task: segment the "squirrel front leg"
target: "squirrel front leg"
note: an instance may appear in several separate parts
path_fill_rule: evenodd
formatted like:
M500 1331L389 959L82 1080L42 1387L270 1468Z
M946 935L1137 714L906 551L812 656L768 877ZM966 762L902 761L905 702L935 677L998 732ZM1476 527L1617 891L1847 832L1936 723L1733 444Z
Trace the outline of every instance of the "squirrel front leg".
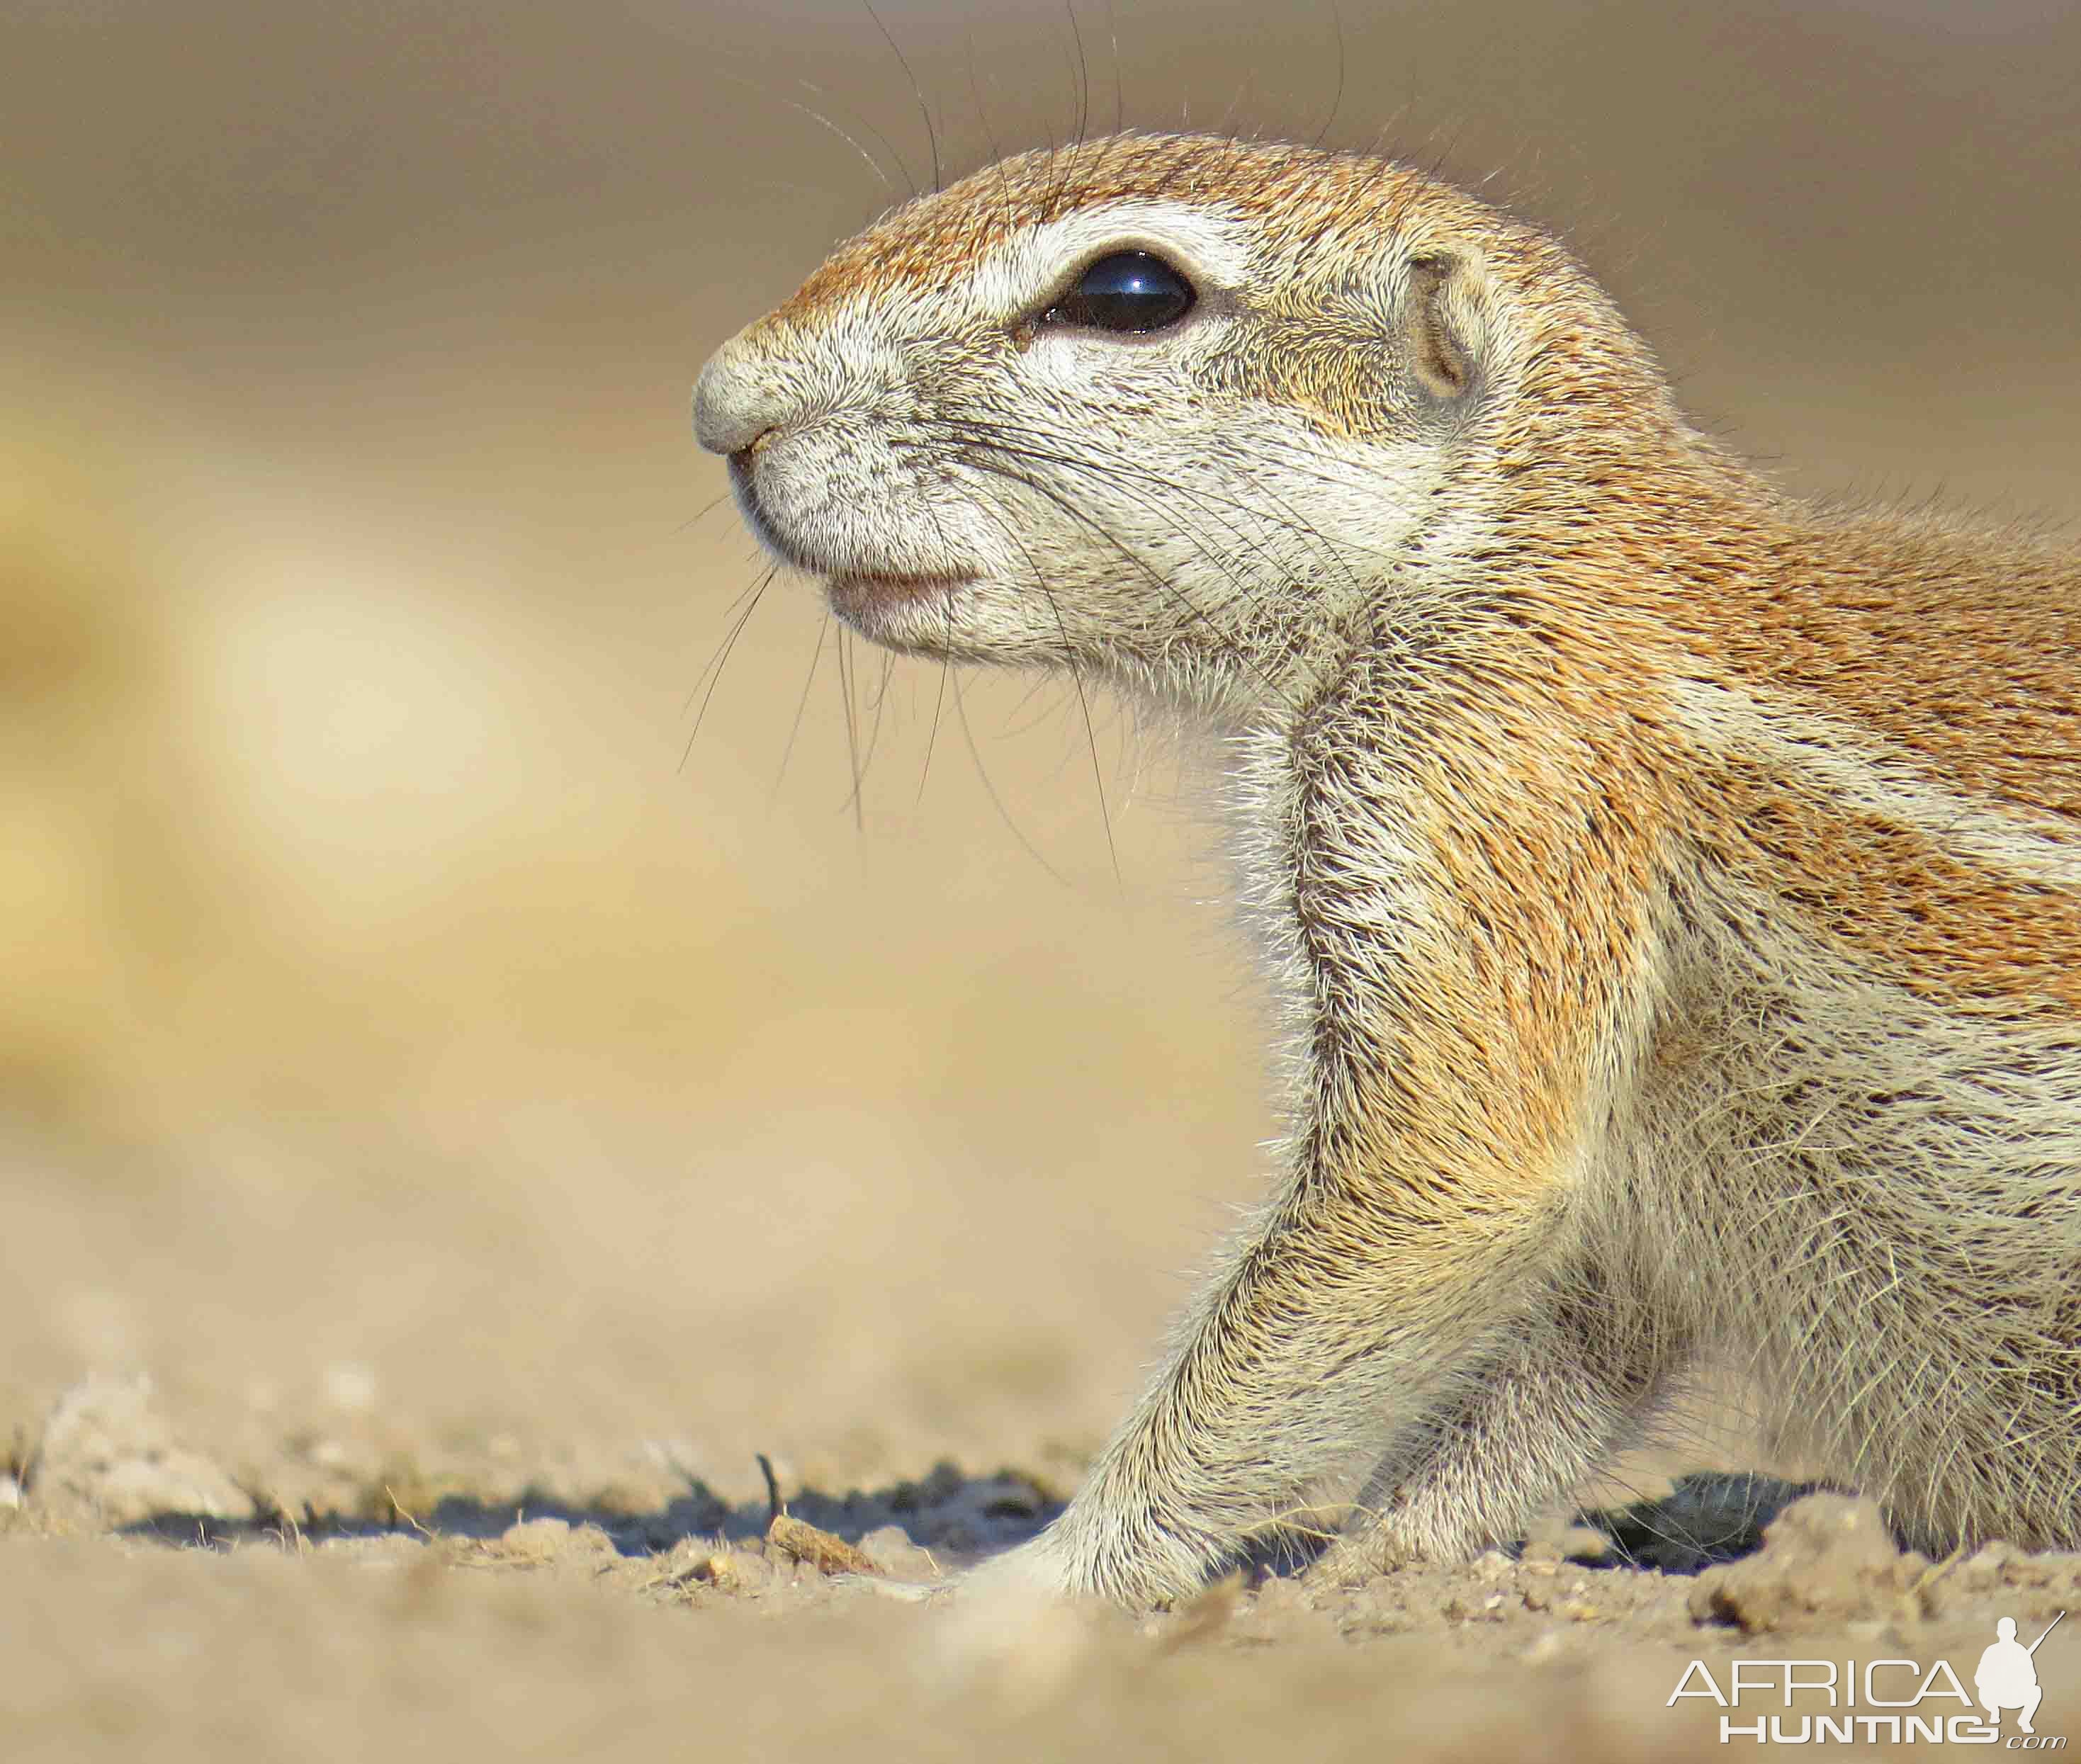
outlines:
M1381 740L1363 693L1322 711L1292 746L1283 793L1272 796L1290 882L1291 964L1304 999L1305 1090L1288 1178L1192 1308L1168 1363L1098 1460L1083 1491L1015 1571L1065 1590L1140 1604L1186 1593L1252 1542L1284 1527L1329 1525L1385 1451L1466 1405L1469 1381L1502 1342L1534 1334L1533 1360L1556 1350L1545 1334L1558 1279L1576 1258L1582 1194L1646 1029L1653 838L1643 815L1621 811L1626 770L1618 755L1591 768L1557 708L1438 710L1415 754Z
M1387 1437L1451 1396L1463 1354L1540 1275L1540 1211L1533 1207L1461 1229L1437 1215L1389 1216L1348 1196L1326 1197L1298 1181L1196 1308L1182 1346L1101 1456L1069 1510L1032 1549L1056 1587L1140 1606L1184 1594L1251 1544L1287 1529L1335 1531L1345 1518L1336 1495L1351 1493Z
M1362 1490L1343 1535L1310 1572L1332 1581L1364 1577L1397 1561L1464 1559L1483 1548L1519 1538L1542 1510L1650 1434L1654 1416L1688 1370L1689 1342L1682 1331L1658 1322L1587 1270L1562 1270L1550 1281L1545 1301L1513 1320L1498 1341L1473 1355L1457 1379L1459 1401L1443 1401L1394 1442Z

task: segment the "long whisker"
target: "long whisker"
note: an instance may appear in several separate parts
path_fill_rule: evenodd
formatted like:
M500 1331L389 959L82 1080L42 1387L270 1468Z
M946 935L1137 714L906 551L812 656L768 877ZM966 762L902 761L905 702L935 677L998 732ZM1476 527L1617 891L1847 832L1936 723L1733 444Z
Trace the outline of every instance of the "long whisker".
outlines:
M1074 452L1045 450L986 438L982 444L1013 456L1059 466L1095 478L1116 493L1127 495L1158 517L1168 519L1175 513L1152 497L1137 494L1120 481L1121 476L1137 477L1205 506L1209 502L1219 502L1242 511L1258 524L1285 527L1317 548L1333 569L1341 571L1356 593L1364 587L1347 559L1319 533L1297 518L1276 519L1255 504L1213 495L1109 456L1101 465ZM1180 535L1261 614L1265 609L1265 590L1249 580L1231 561L1216 552L1196 533L1188 530ZM1281 574L1287 572L1287 561L1270 553L1265 541L1217 512L1213 511L1242 549ZM965 426L971 436L990 436L991 426L950 424L959 433ZM999 427L993 431L998 436L1008 432Z
M868 737L864 748L860 764L860 773L863 779L869 767L877 746L895 664L895 657L885 653L882 658L882 672L874 700Z
M1260 671L1242 644L1171 581L1063 494L1032 473L982 457L966 456L965 460L972 468L989 472L1029 488L1095 533L1124 559L1179 603L1194 620L1204 624L1222 648L1253 670L1259 671L1265 684L1276 693L1277 684Z
M1106 13L1112 66L1115 103L1112 133L1116 136L1124 131L1124 86L1116 20L1113 0L1106 0Z
M1090 86L1088 61L1082 34L1073 0L1064 0L1064 7L1075 51L1078 82L1076 145L1081 146L1088 136L1090 115Z
M713 498L697 512L674 529L675 536L683 535L724 504L733 500L733 493L726 489Z
M1024 691L1004 713L1004 720L999 733L1007 737L1021 735L1041 725L1049 712L1045 705L1034 708L1030 717L1025 715L1054 683L1053 674L1044 668L1034 668L1024 670L1031 676Z
M789 107L820 125L853 149L866 163L884 187L894 195L896 187L882 166L856 137L831 119L813 108L767 85L734 73L725 68L713 69L717 74ZM907 170L905 174L906 182L910 181Z
M948 426L961 436L994 452L1036 464L1053 465L1091 476L1154 514L1167 518L1172 512L1153 498L1130 489L1114 476L1110 459L1102 466L1071 452L1049 449L1003 439L1010 430L984 425L952 423ZM1225 576L1241 594L1261 607L1262 591L1237 571L1229 560L1213 550L1196 534L1188 532L1180 535L1199 550L1209 564ZM1162 489L1192 498L1196 492L1125 461L1117 468L1121 474L1145 479ZM1264 547L1230 523L1224 522L1240 544L1261 554Z
M943 172L936 128L924 94L916 75L897 41L870 0L860 0L863 6L875 24L910 83L927 129L932 168L932 189L935 193L943 186Z
M1268 488L1248 469L1231 461L1221 465L1282 512L1275 516L1259 503L1225 495L1166 477L1111 451L1094 464L1087 441L1081 452L1065 442L1060 452L1032 448L1023 456L1093 477L1119 493L1132 494L1119 480L1122 476L1139 478L1170 494L1184 497L1221 519L1217 506L1239 510L1254 523L1283 529L1305 541L1356 595L1364 596L1369 588L1346 553L1355 552L1392 563L1398 554L1382 547L1335 544L1304 519L1281 493ZM1258 610L1263 611L1263 593L1193 535L1187 534L1204 559L1221 572ZM1230 519L1221 523L1247 553L1283 572L1286 561L1271 552L1265 542ZM1305 456L1270 443L1282 456L1283 466L1339 488L1347 488L1342 481L1312 467ZM965 428L971 435L1036 435L1047 440L1045 431L1008 430L1003 426L973 422L950 424L957 432ZM1153 498L1137 497L1141 505L1161 515L1169 513ZM998 439L984 443L1016 454L1020 449Z
M1108 453L1095 462L1087 443L1081 452L1067 443L1057 452L1003 441L1002 435L1021 432L990 425L955 422L948 426L1001 451L1017 454L1023 445L1030 449L1024 456L1094 477L1121 494L1132 494L1120 481L1122 477L1140 479L1169 494L1186 498L1220 519L1219 507L1237 510L1259 525L1284 528L1314 548L1331 569L1340 573L1354 592L1363 593L1364 586L1345 555L1275 493L1268 492L1240 467L1226 467L1286 512L1275 516L1259 503L1226 496L1164 477L1116 454ZM1192 532L1183 534L1212 566L1221 571L1243 596L1261 606L1262 592ZM1268 556L1265 543L1230 519L1222 523L1240 545L1262 561ZM1135 498L1159 516L1173 513L1150 497ZM1284 561L1272 556L1272 567L1284 571Z
M801 729L807 704L832 623L832 615L827 606L819 628L817 642L794 714L773 788L776 796L786 774L787 769Z
M1049 602L1084 720L1091 765L1110 859L1116 885L1124 886L1082 667L1077 658L1057 600L1032 552L1014 527L995 510L986 508L985 511L1026 556L1035 583Z
M729 628L711 662L702 670L708 683L679 762L682 770L688 759L712 699L731 653L777 573L777 566L770 566L750 592L749 600ZM693 690L700 691L700 676Z
M943 660L924 760L922 766L915 802L921 804L935 745L946 695L948 682L952 663Z
M725 656L736 628L739 612L755 599L771 578L777 566L771 566L734 598L725 609L721 616L725 632L691 684L680 709L683 716L692 710L710 673Z
M1116 886L1125 887L1099 754L1083 669L1073 663L1070 670L1086 728L1088 754L1112 872ZM1051 591L1049 597L1053 606L1055 599ZM1059 607L1055 614L1060 625Z
M982 129L1003 203L1005 221L1008 227L1014 220L1015 208L1007 174L1003 163L1004 156L986 115L977 72L973 35L966 39L966 57L968 80L979 124Z
M952 676L956 714L966 744L986 795L1003 822L1027 853L1057 884L1067 887L1067 880L1040 853L1014 821L988 776L966 712L959 673Z
M1045 672L1036 672L1032 684L1007 712L1001 733L1007 737L1019 737L1040 727L1059 707L1044 700L1043 695L1053 683L1052 676Z
M849 633L842 628L839 630L837 650L840 687L844 703L847 747L853 787L847 804L852 811L856 834L864 832L864 807L861 798L862 773L853 684Z
M1247 70L1213 132L1218 136L1234 136L1237 132L1234 125L1236 116L1255 82L1256 69L1251 68Z
M1241 510L1261 521L1269 519L1265 510L1255 503L1225 496L1156 473L1129 456L1110 452L1102 456L1107 468L1137 476L1167 491ZM1056 438L1040 430L1019 430L974 421L954 419L948 426L970 429L980 435L1008 434L1066 449L1056 463L1091 469L1092 443L1087 437ZM1284 472L1333 488L1349 490L1350 481L1322 469L1319 462L1297 447L1268 437L1257 443L1259 450L1274 452ZM1315 528L1281 498L1263 489L1255 479L1231 465L1228 468L1280 505L1287 517L1274 523L1324 548L1327 556L1343 565L1341 556ZM1391 551L1352 542L1346 548L1386 561L1395 556Z
M875 140L902 170L905 182L914 198L918 192L915 181L910 174L901 154L886 132L868 116L856 107L847 106L851 119ZM821 101L837 106L838 103L825 87L805 78L798 78L796 83L803 89L814 94Z
M1335 0L1328 0L1334 27L1336 48L1336 82L1332 102L1328 113L1310 145L1319 150L1335 123L1344 96L1346 77L1346 47L1340 13Z
M1191 617L1205 624L1219 645L1247 670L1255 674L1270 693L1292 708L1298 708L1284 687L1263 670L1243 645L1160 572L1065 496L1033 475L979 457L965 456L965 462L971 467L1025 485L1090 529L1131 565L1182 605Z

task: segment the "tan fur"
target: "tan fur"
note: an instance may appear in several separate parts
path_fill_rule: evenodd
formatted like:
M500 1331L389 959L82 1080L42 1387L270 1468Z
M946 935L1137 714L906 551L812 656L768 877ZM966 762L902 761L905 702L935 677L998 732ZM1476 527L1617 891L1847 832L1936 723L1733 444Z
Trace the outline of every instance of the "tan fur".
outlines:
M720 351L699 389L698 419L775 550L826 578L840 615L895 647L965 659L1072 668L1204 719L1227 744L1242 898L1289 1014L1292 1127L1276 1189L1183 1324L1168 1361L1062 1521L1006 1570L1058 1589L1161 1599L1309 1514L1348 1514L1351 1553L1461 1552L1511 1536L1530 1512L1634 1439L1688 1367L1730 1356L1755 1377L1784 1439L1878 1497L1917 1543L2081 1543L2081 561L2016 536L1924 516L1814 509L1782 498L1686 424L1646 350L1565 250L1532 229L1403 167L1355 157L1190 137L1122 138L1009 161L902 209L839 251L789 302ZM1192 320L1147 338L1056 334L1042 315L1062 278L1126 246L1171 255L1202 294Z

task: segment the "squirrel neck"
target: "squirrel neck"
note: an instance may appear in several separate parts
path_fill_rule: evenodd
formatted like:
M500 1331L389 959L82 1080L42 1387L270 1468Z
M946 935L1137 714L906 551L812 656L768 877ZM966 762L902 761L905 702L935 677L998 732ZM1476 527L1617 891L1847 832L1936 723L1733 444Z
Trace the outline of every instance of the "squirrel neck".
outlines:
M1790 543L1807 511L1785 500L1703 439L1674 426L1561 436L1523 427L1465 461L1436 517L1410 532L1391 559L1370 559L1359 577L1289 586L1246 621L1207 628L1193 652L1127 662L1127 683L1230 730L1290 729L1362 658L1385 648L1427 645L1427 640L1521 641L1556 621L1594 625L1605 612L1619 625L1633 607L1684 601L1687 582L1718 599L1789 568L1802 548Z

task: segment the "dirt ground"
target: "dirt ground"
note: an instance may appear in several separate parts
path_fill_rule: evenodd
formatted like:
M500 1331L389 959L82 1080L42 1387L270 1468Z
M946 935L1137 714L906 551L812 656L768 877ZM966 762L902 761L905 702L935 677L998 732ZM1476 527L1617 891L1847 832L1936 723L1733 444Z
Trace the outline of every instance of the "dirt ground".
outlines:
M700 361L931 164L919 94L950 166L1062 135L1077 107L1150 127L1191 122L1385 147L1484 187L1565 231L1654 344L1699 420L1805 491L1949 502L2057 526L2077 514L2081 14L2034 0L1828 0L1764 8L1494 3L1326 9L1313 22L1253 0L1156 0L1062 8L880 4L910 74L856 0L544 4L34 2L1 8L0 815L0 1760L648 1756L1667 1758L1724 1751L1717 1722L1784 1709L1766 1690L1719 1707L1731 1660L1950 1662L1965 1686L2001 1615L2035 1634L2081 1598L2073 1558L1907 1559L1840 1497L1793 1509L1761 1554L1692 1574L1627 1564L1555 1514L1520 1553L1336 1587L1275 1575L1146 1620L893 1597L1031 1532L1071 1492L1265 1164L1264 1016L1204 834L1195 756L1070 691L883 661L836 642L805 585L761 573L686 418ZM1731 1409L1709 1406L1583 1502L1609 1506L1691 1470L1768 1470ZM2081 1737L2081 1625L2042 1645L2041 1734ZM1702 1521L1690 1485L1616 1543L1640 1552ZM763 1455L792 1520L837 1539L775 1541Z
M273 1457L232 1470L181 1437L142 1380L99 1378L66 1392L0 1489L6 1595L0 1603L0 1707L11 1758L584 1757L699 1745L727 1757L1224 1756L1301 1744L1314 1756L1656 1760L1721 1753L1722 1726L1852 1716L1823 1673L1900 1702L1933 1682L1918 1731L1873 1700L1843 1734L1876 1752L2022 1737L1962 1701L1999 1617L2016 1618L2027 1642L2081 1602L2081 1556L2024 1556L1998 1545L1937 1564L1898 1549L1874 1508L1843 1495L1716 1476L1459 1566L1412 1565L1339 1586L1299 1572L1240 1573L1179 1609L1136 1620L1108 1611L1017 1606L948 1586L949 1573L1034 1532L1060 1502L1044 1478L1014 1470L978 1478L944 1464L915 1480L839 1495L781 1482L737 1506L664 1460L604 1485L513 1462L380 1464L332 1437L291 1436ZM2055 1632L2037 1651L2040 1737L2063 1738L2081 1641ZM1801 1661L1806 1694L1789 1699L1762 1661Z

